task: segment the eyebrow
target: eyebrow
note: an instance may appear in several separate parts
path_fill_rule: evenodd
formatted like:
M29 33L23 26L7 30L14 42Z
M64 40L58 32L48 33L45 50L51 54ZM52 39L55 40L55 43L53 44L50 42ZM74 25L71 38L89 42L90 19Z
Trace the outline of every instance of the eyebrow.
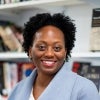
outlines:
M47 42L43 40L40 40L36 42L41 42L46 44ZM57 43L61 43L61 41L54 41L55 45Z

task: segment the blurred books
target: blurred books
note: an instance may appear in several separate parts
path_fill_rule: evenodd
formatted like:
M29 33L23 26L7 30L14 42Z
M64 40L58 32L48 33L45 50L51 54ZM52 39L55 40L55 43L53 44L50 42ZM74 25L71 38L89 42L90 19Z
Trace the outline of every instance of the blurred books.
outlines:
M90 51L100 51L100 8L95 8L97 9L93 9L92 22L92 27L90 37Z
M22 28L12 23L5 21L1 21L0 24L0 52L9 51L11 51L16 52L14 51L18 52L22 52L23 51L22 47L23 39L23 34L22 36L23 31Z
M100 93L100 66L92 66L90 62L86 62L74 61L73 64L72 71L80 75L81 76L86 77L86 78L91 80L92 81L93 81L97 88Z
M35 67L33 64L34 63L29 63L21 62L23 63L19 62L21 63L17 62L19 63L13 62L0 62L0 94L4 95L3 94L3 90L7 90L5 91L9 94L13 88L17 83L23 79L24 79L29 76Z

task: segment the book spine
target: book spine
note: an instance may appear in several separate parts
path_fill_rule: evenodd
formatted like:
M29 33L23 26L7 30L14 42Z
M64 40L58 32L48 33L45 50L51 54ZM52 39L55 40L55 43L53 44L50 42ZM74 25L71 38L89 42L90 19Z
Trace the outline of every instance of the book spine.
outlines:
M4 71L3 66L3 62L0 62L0 94L2 94L2 90L5 88L4 83L4 72L3 74Z

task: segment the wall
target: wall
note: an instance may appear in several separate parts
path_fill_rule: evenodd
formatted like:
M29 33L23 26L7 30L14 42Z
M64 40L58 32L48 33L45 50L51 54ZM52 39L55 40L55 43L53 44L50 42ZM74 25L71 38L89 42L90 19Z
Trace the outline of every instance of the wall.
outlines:
M38 13L43 13L48 12L52 13L63 12L64 8L62 7L51 7L53 8L49 7L42 7L40 8L36 8L28 10L25 10L21 12L20 17L20 21L17 21L17 25L18 24L22 26L24 25L24 23L28 21L30 17Z
M76 6L68 7L66 12L66 16L67 14L72 17L73 20L74 18L77 30L76 35L76 39L75 48L72 50L75 52L88 52L89 51L90 39L91 27L92 13L92 7L89 5L79 5L81 6Z

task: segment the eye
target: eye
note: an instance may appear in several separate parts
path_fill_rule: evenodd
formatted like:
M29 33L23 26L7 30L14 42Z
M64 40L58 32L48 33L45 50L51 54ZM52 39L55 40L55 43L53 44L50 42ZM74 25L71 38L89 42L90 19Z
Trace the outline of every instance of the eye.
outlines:
M44 45L39 45L38 48L40 51L44 51L46 48L46 46Z
M61 49L61 47L54 47L54 51L57 52L59 52Z

